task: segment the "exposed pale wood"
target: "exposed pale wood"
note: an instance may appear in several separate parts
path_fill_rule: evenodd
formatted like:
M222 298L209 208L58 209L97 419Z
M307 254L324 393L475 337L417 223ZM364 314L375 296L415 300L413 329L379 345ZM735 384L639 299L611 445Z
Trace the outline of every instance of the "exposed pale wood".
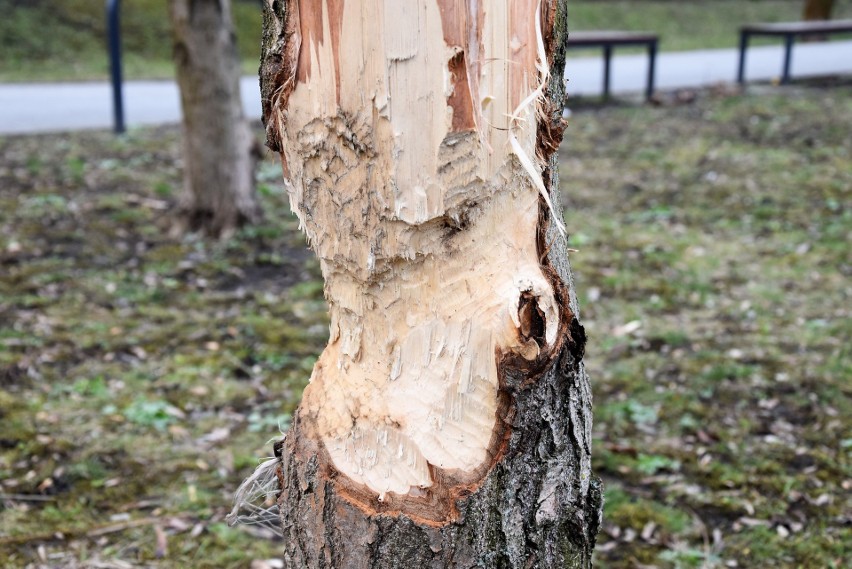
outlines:
M301 407L328 450L335 467L354 482L368 486L382 500L387 493L419 495L434 482L429 466L455 472L460 481L479 477L493 458L495 424L498 414L497 353L515 352L532 361L555 346L560 317L552 286L541 269L536 251L539 193L513 152L510 136L518 138L522 154L535 158L536 103L514 111L539 86L535 22L537 0L494 2L487 11L472 13L472 5L459 2L302 2L298 3L301 43L295 86L277 119L289 175L291 204L321 261L331 313L331 338L315 369ZM536 341L519 333L519 303L523 293L531 294L545 321L544 335ZM465 53L478 53L475 80L469 81ZM345 22L379 22L369 33Z
M279 447L282 520L290 536L289 559L293 566L412 566L420 554L399 557L370 545L395 543L419 550L436 566L446 566L456 550L458 567L474 566L490 555L501 562L481 566L536 566L536 556L550 561L537 566L586 566L590 557L599 508L589 469L589 389L581 361L584 336L578 322L558 216L554 218L555 150L561 138L563 44L566 30L564 4L534 0L415 0L267 1L262 77L268 145L280 151L293 209L321 263L331 315L330 342L317 362L286 445ZM501 494L499 485L528 487L529 506ZM456 540L478 531L503 533L493 544L477 537L465 545ZM534 441L550 440L553 457L541 456ZM540 540L541 553L527 551L529 540Z

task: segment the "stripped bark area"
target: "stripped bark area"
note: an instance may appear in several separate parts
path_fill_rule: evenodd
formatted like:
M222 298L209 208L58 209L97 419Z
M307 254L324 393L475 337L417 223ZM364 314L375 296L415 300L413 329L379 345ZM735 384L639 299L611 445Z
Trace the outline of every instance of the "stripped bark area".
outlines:
M565 239L560 230L555 154L562 132L565 3L552 0L415 0L267 0L261 73L268 146L280 151L292 207L321 263L331 315L330 342L317 362L292 429L279 449L280 509L291 567L518 567L585 567L589 563L600 512L600 489L590 471L590 391L582 360L584 337L570 280Z

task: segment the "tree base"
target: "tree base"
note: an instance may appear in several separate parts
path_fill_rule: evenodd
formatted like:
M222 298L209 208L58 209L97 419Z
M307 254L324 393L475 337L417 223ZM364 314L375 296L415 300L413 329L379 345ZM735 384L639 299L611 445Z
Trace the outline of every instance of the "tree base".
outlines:
M589 461L590 425L589 409L577 408L576 401L588 400L590 388L582 364L582 329L575 319L572 328L579 341L566 346L557 364L534 385L521 389L522 377L516 377L517 385L510 388L515 403L511 415L512 430L504 455L475 491L454 501L459 516L452 522L440 523L393 512L391 506L377 501L367 506L351 501L345 482L338 476L321 446L305 435L302 421L299 417L285 439L276 445L276 474L280 488L277 501L285 540L287 568L397 568L402 567L589 568L603 506L600 480L591 474Z
M226 239L234 235L241 227L259 222L263 217L258 207L246 212L235 211L226 216L219 215L210 209L202 208L189 209L181 207L177 212L170 231L171 237L179 237L191 233L199 233L214 239Z

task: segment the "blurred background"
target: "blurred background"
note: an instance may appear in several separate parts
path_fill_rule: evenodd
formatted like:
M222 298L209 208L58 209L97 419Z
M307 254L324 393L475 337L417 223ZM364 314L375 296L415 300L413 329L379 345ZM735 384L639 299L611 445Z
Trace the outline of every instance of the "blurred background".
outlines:
M619 29L660 34L659 76L667 74L665 53L722 50L730 79L658 91L649 104L642 99L644 83L619 89L606 105L595 94L574 92L561 155L561 186L582 318L588 335L586 361L595 395L594 467L605 483L606 506L596 554L597 566L622 568L849 567L852 541L850 253L852 170L852 73L811 74L801 65L791 85L778 86L781 53L776 40L754 40L758 48L777 48L768 78L736 88L733 61L741 24L803 19L806 0L575 0L570 3L571 30ZM184 164L180 127L169 112L118 137L110 131L112 109L107 95L96 103L97 128L45 127L0 136L0 567L282 567L275 522L229 527L224 521L235 488L272 449L270 440L286 429L328 330L319 269L289 211L278 160L265 150L255 171L256 199L264 216L214 240L200 232L176 232L173 217L180 205ZM104 2L96 0L0 0L0 132L15 119L23 86L48 97L62 111L62 83L91 84L98 95L109 93ZM172 34L167 3L157 0L124 0L121 15L125 79L173 86ZM244 82L256 85L261 24L259 1L232 0L233 18ZM599 50L570 52L568 79L598 86L600 74L583 78L577 69L600 62ZM831 61L852 62L852 44L849 35L816 38ZM614 78L644 51L628 47L613 68ZM833 19L852 18L852 0L834 0ZM244 90L244 102L258 142L264 137L260 125Z

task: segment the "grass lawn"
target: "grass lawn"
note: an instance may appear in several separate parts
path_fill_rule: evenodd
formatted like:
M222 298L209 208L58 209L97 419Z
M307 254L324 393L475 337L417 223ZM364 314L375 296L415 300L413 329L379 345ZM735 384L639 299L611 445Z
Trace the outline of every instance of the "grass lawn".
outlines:
M0 0L0 82L19 81L91 80L108 78L109 66L106 44L105 0L40 0L36 1ZM163 0L124 0L121 4L121 24L124 76L129 79L157 79L173 77L172 42L167 3ZM262 20L260 0L231 0L239 52L242 56L244 73L258 74Z
M691 105L661 108L627 106L574 112L562 150L562 185L584 324L588 332L587 363L595 392L594 467L606 483L605 519L596 556L600 567L848 567L850 563L850 374L850 226L852 86L823 90L796 86L745 96L703 94ZM261 526L229 528L224 522L234 488L272 448L268 441L286 427L328 331L317 266L290 216L277 162L271 156L258 171L267 221L221 244L168 236L168 215L180 183L178 130L171 128L135 130L122 139L101 132L0 138L0 566L227 568L281 555L274 533Z
M850 307L852 264L849 247L852 224L852 139L846 126L852 121L852 87L829 90L771 90L763 96L706 96L693 105L676 108L624 108L574 114L562 148L562 188L567 197L567 223L577 252L572 259L588 337L587 363L595 395L594 466L605 482L606 508L597 556L600 567L842 567L852 564L850 437L852 357Z
M16 0L0 0L0 82L104 79L108 77L103 0L42 0L31 2ZM736 46L738 26L746 22L799 20L804 0L698 0L687 2L671 0L569 0L570 29L618 29L655 31L661 34L661 49L671 51L692 49L732 47ZM122 28L126 78L171 78L174 73L171 57L171 38L167 10L163 0L133 0L122 4ZM257 73L260 45L261 23L260 0L231 0L244 73ZM852 0L835 0L834 18L852 18Z

